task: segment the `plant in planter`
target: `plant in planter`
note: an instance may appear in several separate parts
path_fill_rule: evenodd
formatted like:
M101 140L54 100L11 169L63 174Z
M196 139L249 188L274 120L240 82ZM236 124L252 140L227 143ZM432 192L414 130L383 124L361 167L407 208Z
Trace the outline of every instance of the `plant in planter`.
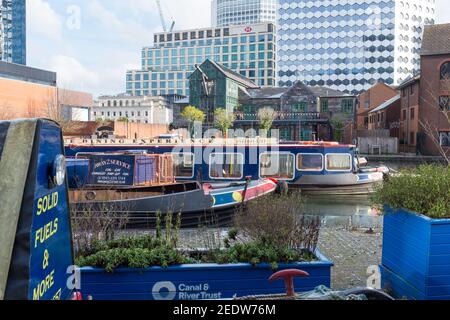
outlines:
M382 207L385 213L384 220L383 247L382 265L381 266L383 287L391 290L396 297L406 297L412 299L450 299L450 291L450 241L450 167L436 166L422 166L416 169L403 170L400 174L390 178L384 185L379 187L373 197L374 203Z
M297 213L298 201L291 195L280 197L267 197L254 203L249 204L247 208L238 213L236 221L236 229L230 230L226 238L208 242L215 244L203 250L181 250L178 245L179 219L176 226L171 225L172 217L167 217L165 230L160 229L161 223L157 223L156 235L125 238L104 242L98 242L87 251L81 251L77 258L78 264L85 267L81 269L81 281L83 294L90 295L97 299L218 299L261 294L284 293L284 287L282 282L270 285L267 280L275 270L292 269L302 269L310 273L310 278L296 280L296 288L301 291L311 290L320 285L330 286L330 271L332 264L315 249L318 237L320 222L315 218L300 217Z

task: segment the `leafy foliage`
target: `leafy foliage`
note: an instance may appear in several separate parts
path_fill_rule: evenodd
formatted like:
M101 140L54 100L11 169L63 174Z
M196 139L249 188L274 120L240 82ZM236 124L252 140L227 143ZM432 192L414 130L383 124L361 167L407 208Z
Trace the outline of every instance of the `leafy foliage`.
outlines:
M216 128L222 132L223 136L226 136L226 132L231 128L235 120L235 115L232 113L227 112L227 110L222 108L219 108L215 110L214 115L214 124Z
M269 131L271 128L275 119L277 118L278 114L274 109L268 107L264 108L263 108L258 111L257 117L260 122L260 128L263 130Z
M281 198L269 197L257 206L249 208L250 215L243 217L244 213L240 213L241 217L240 223L236 229L231 229L223 241L223 245L198 252L181 251L177 249L179 228L181 224L181 217L179 214L175 226L172 223L172 216L167 214L164 221L158 214L155 236L128 237L110 241L95 241L89 248L79 252L76 261L78 266L89 266L105 268L109 273L119 267L146 268L153 266L167 267L173 265L192 263L216 263L220 264L235 263L250 263L254 265L261 263L271 264L274 269L278 269L278 263L289 263L305 261L310 261L316 259L313 253L316 245L320 223L302 218L295 220L291 219L297 214L294 208L298 205L298 199L287 195ZM247 219L255 219L257 213L262 214L264 218L255 220L255 224L246 224ZM263 226L255 228L261 222ZM240 235L244 236L244 240L240 239ZM288 202L290 205L281 205ZM271 215L276 219L270 219ZM163 231L161 225L165 226Z
M251 239L257 243L266 244L272 247L281 248L288 248L297 251L305 250L313 253L316 249L320 231L320 218L317 216L307 216L301 213L303 203L300 194L292 192L287 194L267 196L248 203L236 216L235 222L238 228L247 238Z
M199 109L194 106L186 106L182 112L181 113L181 117L191 123L196 122L204 122L205 118L205 113Z
M446 166L432 165L424 165L414 169L407 169L403 170L397 175L389 178L389 180L377 188L376 193L371 197L374 204L380 207L388 205L395 209L403 208L409 210L420 213L432 218L450 218L450 167Z

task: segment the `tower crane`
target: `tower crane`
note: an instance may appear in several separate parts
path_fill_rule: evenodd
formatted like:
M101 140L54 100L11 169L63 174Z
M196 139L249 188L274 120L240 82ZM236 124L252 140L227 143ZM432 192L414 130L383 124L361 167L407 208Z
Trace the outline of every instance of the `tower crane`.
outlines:
M167 32L167 27L161 2L161 0L156 0L156 1L158 8L161 21L161 22L163 29L164 32ZM172 21L169 31L170 32L172 32L174 28L175 24L175 22L173 18Z

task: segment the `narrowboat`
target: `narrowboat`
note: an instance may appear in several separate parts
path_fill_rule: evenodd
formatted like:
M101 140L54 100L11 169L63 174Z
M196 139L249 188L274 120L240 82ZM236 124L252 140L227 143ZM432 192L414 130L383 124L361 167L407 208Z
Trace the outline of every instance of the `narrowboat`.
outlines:
M291 188L299 188L306 193L344 194L367 194L373 191L374 184L382 182L384 177L390 171L386 166L370 167L359 158L356 146L352 145L345 145L333 142L296 142L279 144L276 139L266 138L236 138L232 139L166 139L118 140L114 139L90 140L66 140L66 154L73 156L95 152L116 152L126 150L135 150L151 154L169 154L173 156L174 172L177 181L227 182L240 181L249 176L253 180L272 178L285 183Z
M74 212L89 212L101 214L115 215L119 218L126 215L127 226L154 226L158 214L164 215L170 213L175 217L179 212L182 216L182 227L190 227L197 226L200 220L215 218L217 223L224 224L229 220L237 207L257 198L274 192L277 188L277 181L273 179L264 179L252 180L248 177L243 181L239 181L220 183L200 183L196 181L175 182L173 171L172 155L152 155L134 152L120 152L116 153L96 153L82 154L74 158L67 158L67 168L70 191L68 191Z

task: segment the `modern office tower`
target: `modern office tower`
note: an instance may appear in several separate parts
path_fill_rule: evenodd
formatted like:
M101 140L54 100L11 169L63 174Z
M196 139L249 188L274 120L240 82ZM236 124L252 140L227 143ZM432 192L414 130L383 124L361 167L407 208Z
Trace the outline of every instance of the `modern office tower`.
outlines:
M212 25L214 26L222 27L236 25L254 24L255 23L268 22L275 23L276 21L277 0L212 0Z
M137 96L146 95L178 95L189 96L189 76L195 69L195 65L199 65L208 59L221 64L225 67L237 72L253 81L259 86L275 86L276 73L275 52L276 48L276 31L274 25L269 23L251 25L178 31L154 34L154 46L142 48L142 70L133 70L127 71L126 80L126 93Z
M277 59L278 81L280 86L290 86L298 79L310 85L326 86L338 90L357 94L380 82L395 86L418 71L420 67L419 59L424 25L435 24L435 0L279 0L278 15L278 48Z
M26 0L0 0L0 60L25 65L26 63Z

